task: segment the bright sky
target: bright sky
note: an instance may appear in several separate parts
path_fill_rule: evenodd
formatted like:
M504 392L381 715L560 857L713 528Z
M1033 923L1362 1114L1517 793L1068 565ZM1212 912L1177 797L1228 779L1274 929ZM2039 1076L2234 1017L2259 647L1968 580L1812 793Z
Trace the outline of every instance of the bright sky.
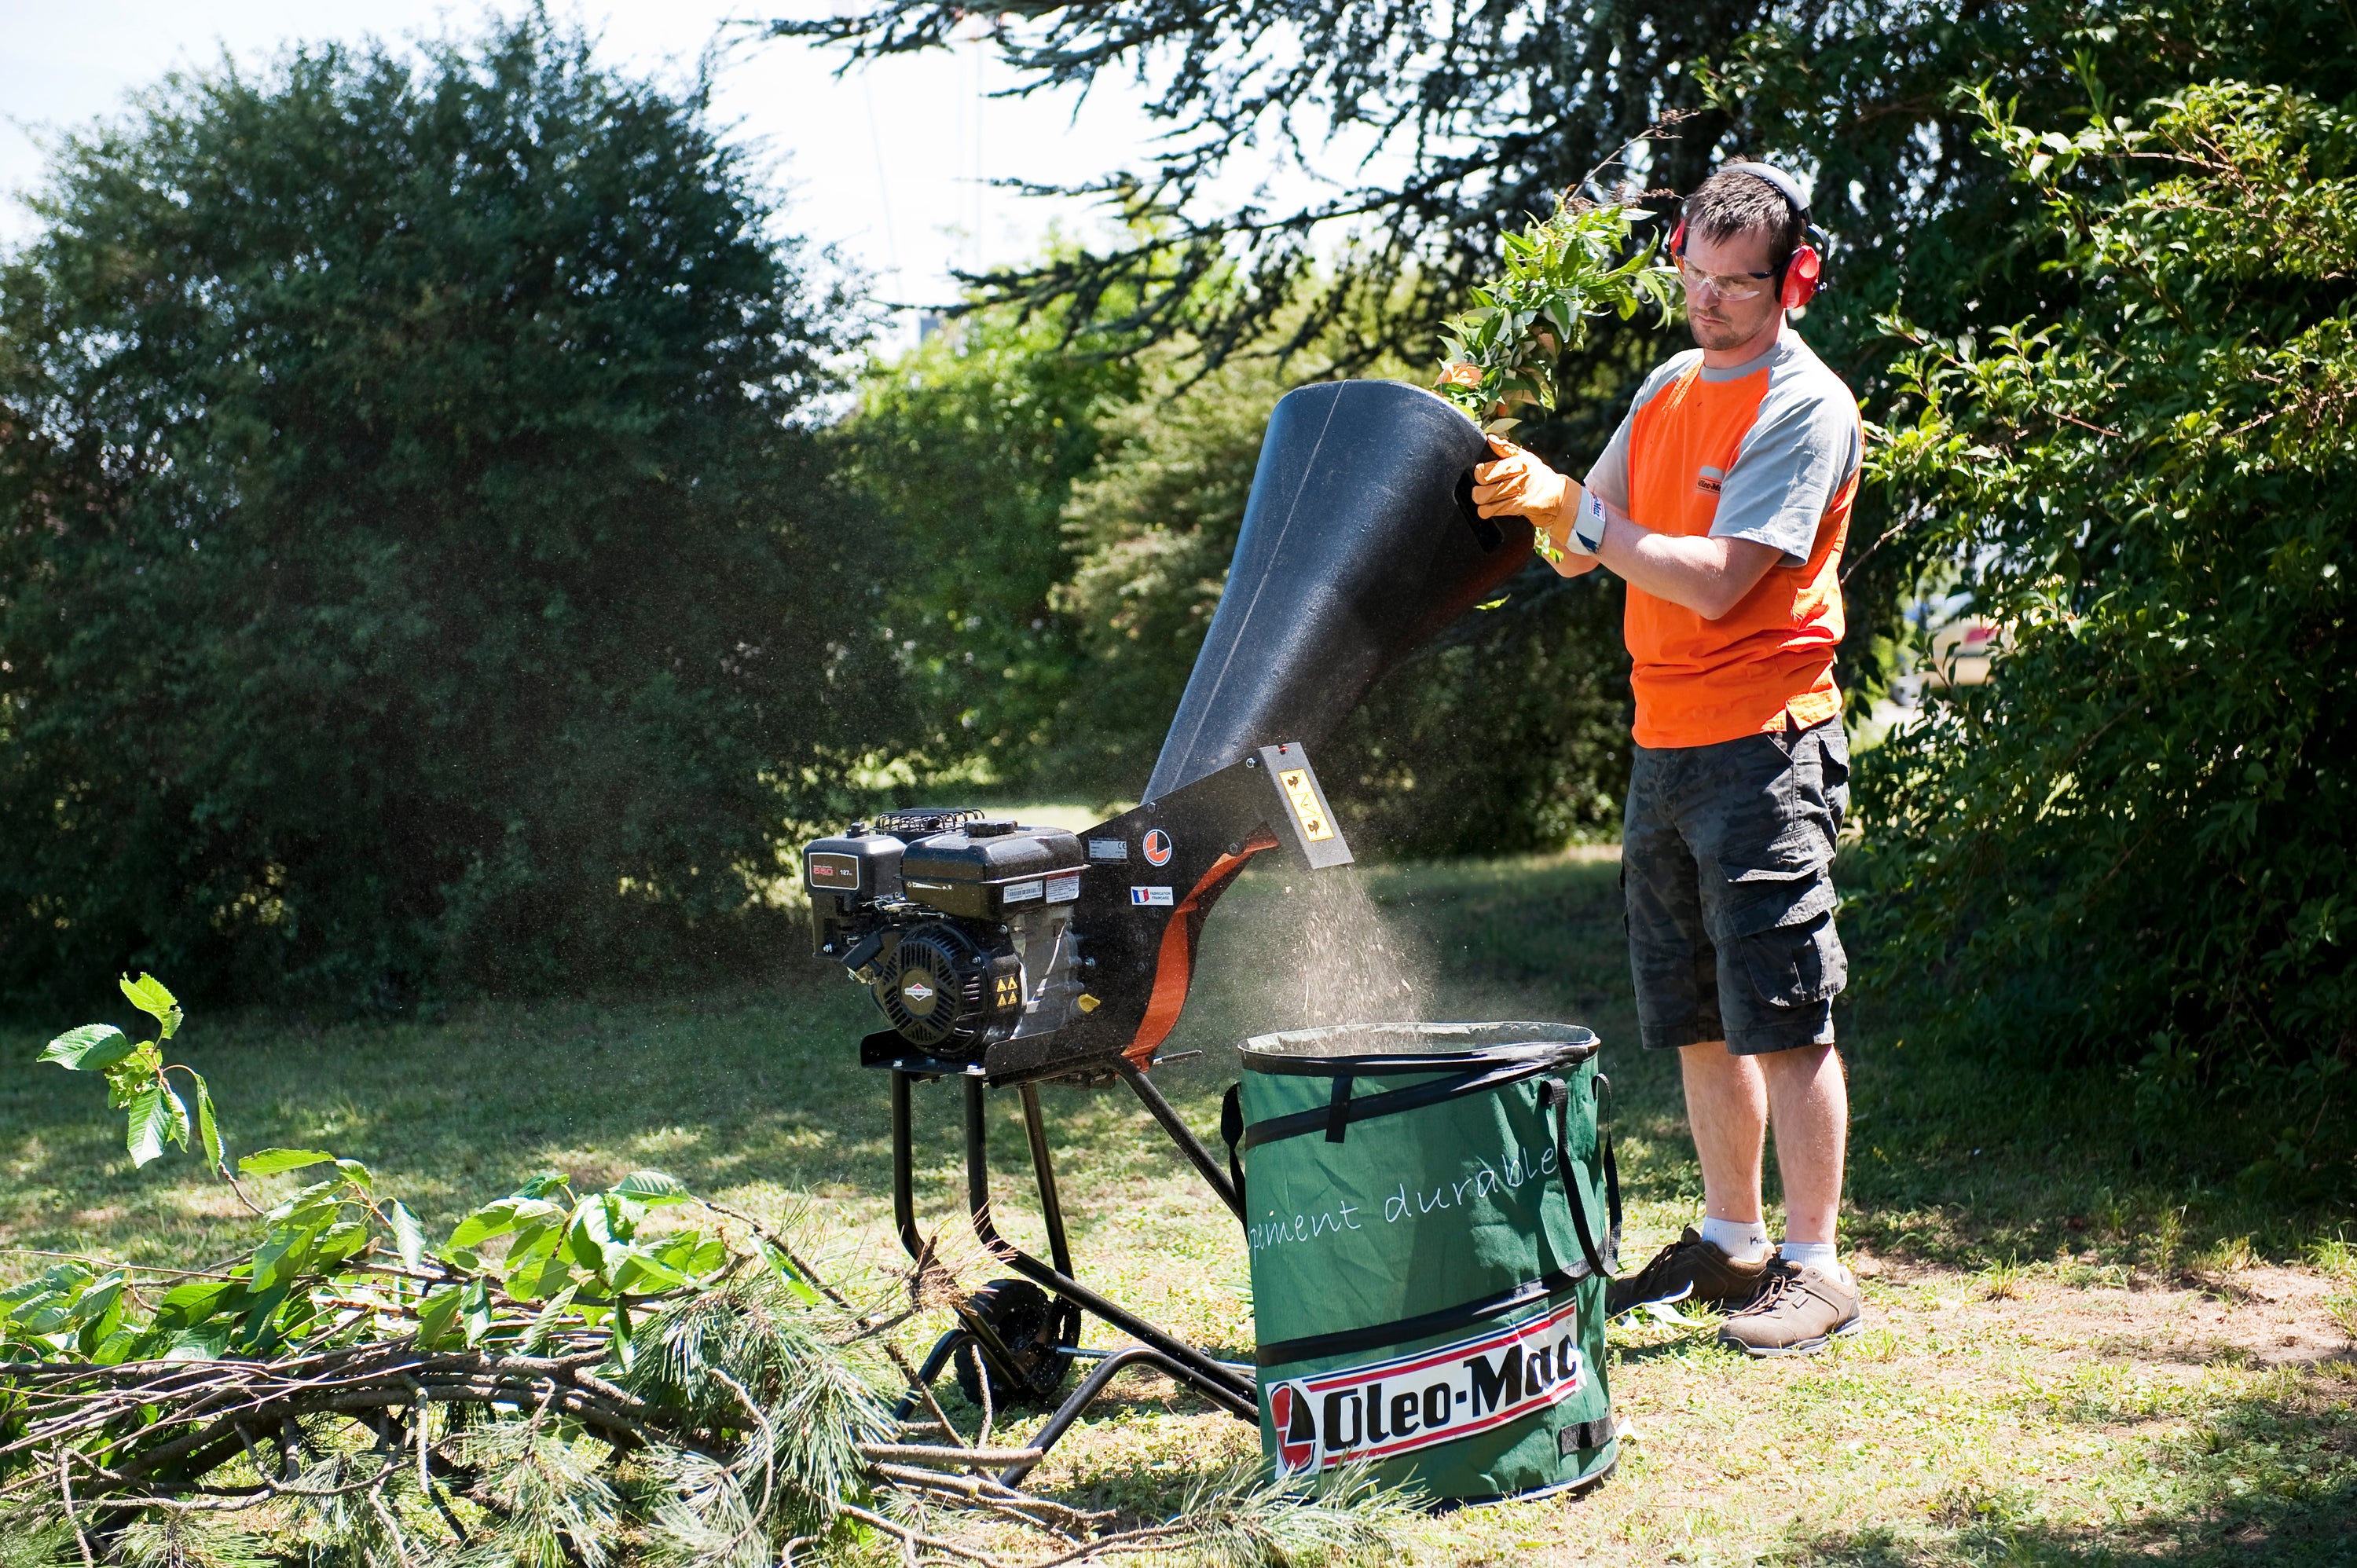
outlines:
M834 243L875 274L878 295L908 305L941 305L956 297L949 268L1008 262L1034 253L1051 223L1086 234L1102 221L1081 204L1058 205L987 188L983 178L1018 177L1071 182L1141 163L1154 127L1122 91L1099 91L1073 120L1072 99L986 100L1010 79L977 45L880 64L836 80L834 59L797 45L768 43L737 48L719 70L716 107L795 189L787 223L817 242ZM120 109L125 94L177 68L211 66L225 49L244 66L258 63L295 39L381 38L395 41L444 29L473 34L491 9L513 15L513 3L480 8L409 0L94 0L39 5L16 0L0 38L0 243L24 240L35 224L16 195L38 180L46 138ZM588 21L611 63L683 79L725 21L777 14L756 0L583 0L551 9Z

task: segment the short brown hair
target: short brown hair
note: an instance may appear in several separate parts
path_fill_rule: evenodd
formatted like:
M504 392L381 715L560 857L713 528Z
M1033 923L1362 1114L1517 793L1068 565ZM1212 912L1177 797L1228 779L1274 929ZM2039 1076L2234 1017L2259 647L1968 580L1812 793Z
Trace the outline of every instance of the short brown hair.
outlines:
M1724 167L1707 178L1683 204L1682 220L1687 231L1717 243L1749 231L1763 231L1768 234L1771 266L1780 277L1803 240L1803 222L1781 191L1769 181L1738 167Z

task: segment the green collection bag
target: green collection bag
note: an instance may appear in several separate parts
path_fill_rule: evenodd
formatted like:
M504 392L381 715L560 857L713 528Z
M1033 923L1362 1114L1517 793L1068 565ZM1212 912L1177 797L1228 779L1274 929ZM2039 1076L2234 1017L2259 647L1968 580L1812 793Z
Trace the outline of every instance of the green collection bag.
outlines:
M1603 1478L1619 1456L1604 1365L1604 1293L1620 1232L1617 1171L1598 1133L1597 1036L1583 1027L1542 1023L1352 1025L1258 1036L1243 1046L1243 1080L1229 1091L1222 1126L1246 1208L1264 1452L1278 1475L1301 1475L1356 1459L1373 1463L1378 1480L1468 1502L1585 1485Z

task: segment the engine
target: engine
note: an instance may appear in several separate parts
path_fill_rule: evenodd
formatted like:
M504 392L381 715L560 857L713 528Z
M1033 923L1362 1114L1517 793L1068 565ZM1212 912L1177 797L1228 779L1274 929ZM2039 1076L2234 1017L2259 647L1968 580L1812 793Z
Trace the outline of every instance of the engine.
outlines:
M976 810L912 810L881 815L805 846L804 878L812 898L815 949L867 987L888 1026L862 1040L862 1061L921 1074L981 1071L995 1083L1058 1076L1084 1080L1119 1070L1116 1058L1146 1067L1184 1006L1203 918L1253 856L1280 848L1291 863L1312 871L1349 864L1351 856L1300 746L1283 742L1254 753L1082 833L989 817Z
M1027 826L970 810L923 810L889 813L807 846L804 875L813 897L816 950L840 962L868 989L896 1035L931 1058L978 1065L990 1047L1019 1036L1060 1028L1082 1005L1072 919L1086 862L1080 837L1064 829Z

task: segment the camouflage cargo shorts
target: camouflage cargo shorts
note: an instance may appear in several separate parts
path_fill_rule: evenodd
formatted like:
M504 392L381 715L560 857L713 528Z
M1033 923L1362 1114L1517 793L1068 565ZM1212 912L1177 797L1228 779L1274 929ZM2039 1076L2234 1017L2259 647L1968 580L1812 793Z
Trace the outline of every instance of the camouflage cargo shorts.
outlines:
M1734 1054L1761 1054L1834 1041L1831 1004L1846 981L1846 961L1835 925L1831 862L1848 797L1849 760L1845 733L1837 717L1804 730L1761 734L1695 748L1636 748L1625 822L1621 875L1641 1041L1648 1047L1674 1048L1723 1038Z

